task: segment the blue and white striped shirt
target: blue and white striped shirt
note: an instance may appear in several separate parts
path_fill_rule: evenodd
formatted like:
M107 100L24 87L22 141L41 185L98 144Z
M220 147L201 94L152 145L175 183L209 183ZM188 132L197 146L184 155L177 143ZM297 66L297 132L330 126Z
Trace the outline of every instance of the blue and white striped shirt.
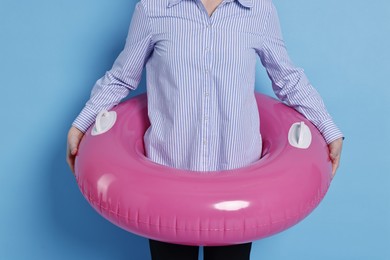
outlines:
M150 126L145 133L144 138L146 156L157 163L177 168L199 171L212 171L239 168L254 162L260 158L262 147L258 109L254 94L256 58L259 57L271 80L274 92L280 99L306 116L320 130L328 144L343 135L334 123L317 91L312 87L304 73L303 69L295 67L289 58L282 37L277 13L271 0L223 0L210 16L200 0L142 0L136 3L124 49L116 60L111 70L98 80L92 90L90 98L81 112L72 124L84 132L88 129L101 109L110 109L121 101L132 90L136 89L140 81L144 65L146 69L146 80Z

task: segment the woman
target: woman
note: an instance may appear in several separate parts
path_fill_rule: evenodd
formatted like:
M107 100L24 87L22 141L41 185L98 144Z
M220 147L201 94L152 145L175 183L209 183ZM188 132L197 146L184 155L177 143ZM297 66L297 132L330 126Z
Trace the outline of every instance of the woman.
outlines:
M318 93L309 82L302 69L295 67L289 58L282 37L277 13L271 0L141 0L136 4L124 49L117 58L111 70L98 80L92 90L90 99L73 123L68 135L67 160L74 173L74 158L84 133L93 122L101 109L111 109L138 86L144 66L146 67L148 106L148 114L151 125L145 133L144 138L146 156L157 163L178 168L197 171L212 171L238 168L249 164L259 159L262 147L258 109L254 94L255 65L258 56L271 79L274 92L280 99L307 117L320 131L329 146L330 156L333 163L333 176L338 166L342 147L343 135L334 123ZM198 247L171 244L149 239L152 259L198 259ZM244 244L214 247L204 246L204 259L249 259L252 242Z

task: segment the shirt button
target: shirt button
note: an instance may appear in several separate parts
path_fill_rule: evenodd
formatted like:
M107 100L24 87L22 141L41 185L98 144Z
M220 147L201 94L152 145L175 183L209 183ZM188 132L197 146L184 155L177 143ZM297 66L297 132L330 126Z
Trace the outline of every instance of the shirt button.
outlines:
M205 138L203 141L203 144L206 144L207 143Z
M210 94L207 92L206 91L205 96L208 96Z

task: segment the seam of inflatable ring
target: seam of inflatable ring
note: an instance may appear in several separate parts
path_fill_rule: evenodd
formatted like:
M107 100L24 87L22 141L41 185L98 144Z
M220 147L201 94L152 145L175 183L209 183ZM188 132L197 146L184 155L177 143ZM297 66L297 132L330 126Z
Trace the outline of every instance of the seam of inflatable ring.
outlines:
M95 200L91 199L93 197L89 195L87 195L89 201L100 209L102 212L102 208L110 214L111 213L125 219L128 221L136 223L147 224L151 226L157 226L160 228L169 228L175 230L179 230L202 231L228 231L241 230L241 228L235 229L187 229L189 228L183 229L177 228L177 219L175 215L175 227L170 226L166 226L156 225L152 223L139 221L137 217L137 220L131 219L127 216L122 215L110 209L105 207L100 203L100 206ZM325 195L329 187L329 184L322 194L321 193L317 194L313 200L309 202L309 206L306 207L304 211L305 213L305 218L310 212L314 210L313 205L317 204L318 205L320 200L321 200L322 195ZM297 214L292 217L286 218L282 220L278 221L273 221L269 223L272 225L277 223L289 221L291 219L296 219L297 216L301 216L303 214ZM260 228L264 226L268 226L270 224L262 224L264 225L259 225L247 228L249 229ZM137 212L137 216L138 216L139 212L138 210ZM309 208L310 210L311 211L307 212Z
M119 206L117 212L110 209L110 207L107 208L101 205L103 203L99 203L92 199L91 193L86 194L83 183L82 182L81 188L82 194L86 196L89 201L100 209L102 212L102 208L110 214L111 213L125 219L128 221L136 223L147 224L153 226L157 226L149 222L143 222L138 220L139 211L137 211L137 219L131 219L127 216L122 215L118 213L119 211ZM329 188L330 184L329 182L327 186L322 193L320 191L309 203L305 210L305 219L310 212L314 210L313 205L318 205L322 198L327 192ZM200 231L213 231L240 230L241 228L237 229L195 229L197 230L191 229L193 231L199 230ZM160 228L168 228L176 230L190 230L188 229L181 229L177 228L177 219L175 215L175 227L156 225ZM283 220L270 222L271 225L278 223L287 221L301 215L302 214L297 214L292 217L286 218ZM270 225L269 224L265 224L263 225L259 225L251 227L251 229ZM80 181L76 177L77 182ZM307 212L309 208L311 211ZM160 224L160 217L159 222Z

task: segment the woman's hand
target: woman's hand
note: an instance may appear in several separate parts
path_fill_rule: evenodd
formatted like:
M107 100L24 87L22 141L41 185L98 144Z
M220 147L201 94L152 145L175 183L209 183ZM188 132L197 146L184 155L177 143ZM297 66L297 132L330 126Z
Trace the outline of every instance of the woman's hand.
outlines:
M84 133L76 127L72 126L69 131L68 133L67 144L67 152L66 159L68 164L71 169L72 173L75 175L74 169L75 157L77 154L79 144L81 141L84 135Z
M340 138L335 140L328 145L329 149L329 155L332 162L332 179L335 175L336 171L339 166L340 159L342 148L343 142L343 138Z

